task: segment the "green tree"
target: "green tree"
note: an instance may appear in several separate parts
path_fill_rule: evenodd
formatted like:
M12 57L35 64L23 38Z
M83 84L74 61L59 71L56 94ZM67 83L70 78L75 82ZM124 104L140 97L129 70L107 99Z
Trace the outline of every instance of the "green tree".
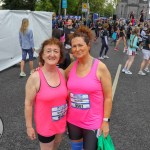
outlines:
M39 10L52 11L57 13L55 14L59 14L59 8L60 0L38 0L38 2L36 4L36 8L34 9ZM77 15L81 15L82 13L82 3L86 3L88 1L86 0L67 0L68 5L67 10L67 14ZM104 6L105 0L89 0L90 8L90 12L95 12L103 14L104 12ZM61 14L64 14L64 11L62 7L61 10Z
M32 10L33 11L35 7L36 0L1 0L4 4L2 6L3 9L18 10Z
M3 4L4 2L3 7L4 9L8 9L13 10L11 9L18 10L32 10L45 11L56 12L54 13L59 14L60 8L61 8L61 14L64 14L64 9L62 8L61 7L60 2L63 0L2 0ZM68 5L67 10L67 14L77 15L81 15L82 13L82 3L86 3L88 1L86 0L67 0ZM99 14L104 15L105 13L105 7L104 9L105 4L105 0L89 0L90 10L91 13L101 13ZM105 14L108 14L108 10L107 13Z
M35 9L38 10L49 11L56 12L56 14L59 14L59 9L61 8L61 10L61 14L65 13L64 12L63 7L62 9L61 7L63 6L59 6L61 1L63 0L39 0L36 4L36 5ZM67 14L79 14L81 12L78 7L81 3L82 6L82 0L67 0L67 4L68 6L67 10Z
M38 1L37 1L35 6L35 10L39 11L43 10L41 11L44 11L57 12L58 8L55 8L55 5L54 7L52 2L49 1L51 0L40 0ZM55 2L59 1L57 0L55 0ZM54 1L54 0L53 0L53 1Z
M108 3L105 7L104 12L104 16L109 17L113 15L115 10L114 11L114 7L112 3Z

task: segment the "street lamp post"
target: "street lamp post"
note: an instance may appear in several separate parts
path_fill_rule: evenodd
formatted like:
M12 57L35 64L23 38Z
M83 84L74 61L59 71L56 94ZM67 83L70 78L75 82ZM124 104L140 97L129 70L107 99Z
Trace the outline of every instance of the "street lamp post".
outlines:
M61 5L62 1L60 0L59 1L59 10L58 14L61 15Z
M86 26L88 26L88 21L89 9L89 0L87 0L87 7L88 5L86 16Z

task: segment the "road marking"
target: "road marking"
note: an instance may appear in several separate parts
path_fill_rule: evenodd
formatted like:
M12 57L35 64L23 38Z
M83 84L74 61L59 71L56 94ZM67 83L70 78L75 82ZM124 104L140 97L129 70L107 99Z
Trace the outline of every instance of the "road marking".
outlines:
M116 74L113 84L112 89L112 101L113 101L114 96L116 89L119 78L121 70L122 65L120 64L119 64Z

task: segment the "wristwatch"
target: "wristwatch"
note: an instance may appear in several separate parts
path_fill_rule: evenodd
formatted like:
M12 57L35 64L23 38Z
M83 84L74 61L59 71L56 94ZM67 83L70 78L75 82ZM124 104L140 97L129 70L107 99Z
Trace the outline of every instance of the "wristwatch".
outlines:
M108 118L103 118L103 121L108 122L110 122L110 119Z

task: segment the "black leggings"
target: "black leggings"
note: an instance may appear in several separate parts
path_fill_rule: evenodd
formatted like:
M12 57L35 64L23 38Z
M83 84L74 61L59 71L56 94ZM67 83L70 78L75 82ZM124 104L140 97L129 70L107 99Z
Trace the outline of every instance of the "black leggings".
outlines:
M47 137L43 136L39 134L38 133L38 138L41 143L48 143L52 142L55 138L55 135Z
M105 48L104 56L105 55L106 55L108 51L109 47L108 49L108 45L105 44L107 43L102 42L101 50L99 55L101 58L104 48Z
M69 137L71 140L78 140L82 138L83 138L83 146L84 150L97 150L97 141L98 141L96 136L97 132L97 130L90 130L81 128L70 123L67 123L68 127Z

